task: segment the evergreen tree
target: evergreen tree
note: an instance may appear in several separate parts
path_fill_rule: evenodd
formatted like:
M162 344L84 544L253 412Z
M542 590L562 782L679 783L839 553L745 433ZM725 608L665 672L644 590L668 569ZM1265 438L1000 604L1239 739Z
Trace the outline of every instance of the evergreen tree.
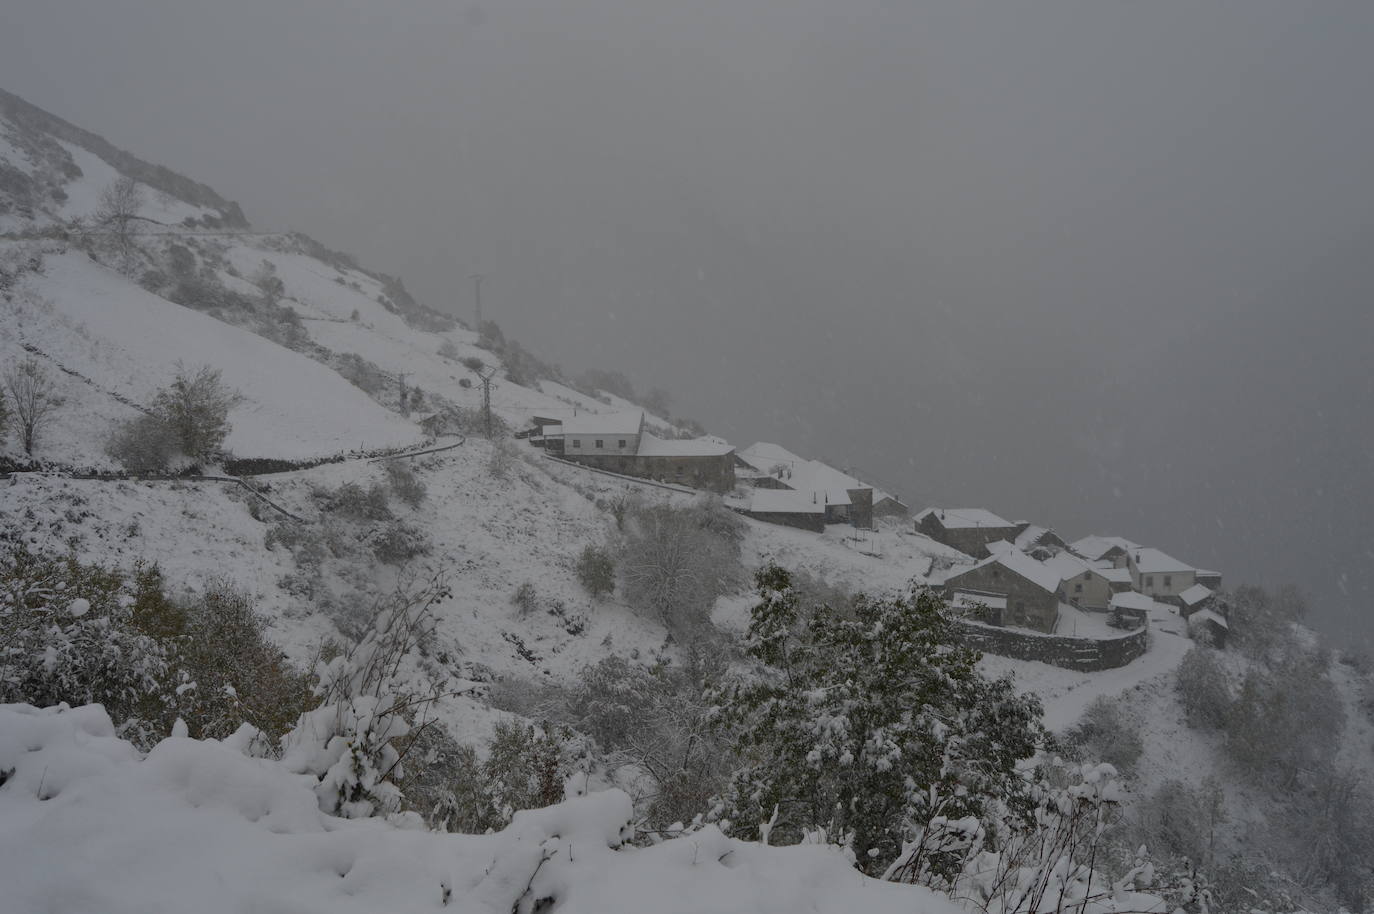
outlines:
M909 599L857 599L851 611L802 606L787 571L770 565L755 576L761 600L754 608L745 650L760 665L756 677L723 695L722 721L733 731L743 763L728 789L724 810L738 835L795 843L809 830L824 829L827 840L850 846L864 872L879 874L900 854L904 841L936 815L953 818L980 814L993 799L1028 816L1032 805L1028 783L1018 772L1017 763L1032 756L1043 738L1038 698L1017 696L1007 678L991 681L976 673L978 654L955 643L940 597L926 590Z

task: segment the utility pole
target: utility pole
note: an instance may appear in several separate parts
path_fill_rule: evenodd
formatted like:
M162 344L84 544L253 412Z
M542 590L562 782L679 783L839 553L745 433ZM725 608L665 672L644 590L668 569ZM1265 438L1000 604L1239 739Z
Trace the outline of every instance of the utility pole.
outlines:
M473 371L481 381L483 389L483 409L486 438L490 440L492 436L491 391L491 382L496 373L497 369L493 367L485 371Z
M485 277L483 274L472 274L471 277L474 283L475 295L475 323L474 330L480 334L482 330L483 317L481 299L481 290L482 282Z

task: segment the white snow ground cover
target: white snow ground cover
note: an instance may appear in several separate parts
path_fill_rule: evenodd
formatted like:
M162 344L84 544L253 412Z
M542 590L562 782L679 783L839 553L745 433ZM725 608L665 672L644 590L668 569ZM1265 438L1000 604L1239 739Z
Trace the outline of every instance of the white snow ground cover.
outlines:
M96 457L113 422L108 418L94 430L85 423L102 414L123 418L134 413L111 398L109 391L146 405L154 391L172 381L178 360L193 370L204 364L220 370L225 384L239 391L245 400L230 412L231 431L225 446L239 456L303 458L350 450L415 444L423 438L417 426L381 406L328 367L261 337L152 295L115 272L74 251L46 255L42 272L25 274L23 290L0 308L0 353L8 359L24 357L20 343L35 345L62 366L85 375L95 386L62 379L63 390L81 408L56 412L49 446L41 443L39 457L67 461Z
M816 912L953 914L958 908L925 889L870 880L853 870L837 849L821 846L774 848L730 839L711 827L646 848L633 847L630 799L617 789L578 797L545 809L520 813L505 831L480 837L427 832L407 818L343 820L320 813L310 776L291 773L275 760L247 757L237 736L222 742L170 737L143 756L119 737L101 706L40 708L5 704L0 713L0 884L6 913L141 914L156 911L239 912L250 911L333 914L424 911L517 912L550 909L565 914Z

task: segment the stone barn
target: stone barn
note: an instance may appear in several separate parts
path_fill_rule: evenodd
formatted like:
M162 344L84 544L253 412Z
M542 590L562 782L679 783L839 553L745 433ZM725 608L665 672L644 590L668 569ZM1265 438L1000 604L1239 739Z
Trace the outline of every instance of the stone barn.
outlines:
M915 531L966 554L978 558L987 558L990 554L988 544L1003 540L1013 542L1021 531L1016 525L984 509L976 508L932 508L924 509L915 519Z
M1060 578L1055 571L1019 552L1008 550L984 560L969 569L946 578L944 586L948 595L954 599L959 593L1000 597L1005 600L1001 623L1029 628L1046 633L1053 633L1058 622Z
M550 452L565 459L609 472L726 493L735 487L735 450L727 441L709 436L692 439L666 439L657 437L646 430L642 410L604 414L584 414L563 420L561 424L541 427L543 443Z

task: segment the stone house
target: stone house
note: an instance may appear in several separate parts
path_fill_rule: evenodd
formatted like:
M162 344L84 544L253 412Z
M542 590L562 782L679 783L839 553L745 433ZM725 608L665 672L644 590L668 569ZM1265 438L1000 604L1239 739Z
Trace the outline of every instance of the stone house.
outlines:
M1212 590L1201 584L1196 584L1179 594L1177 605L1181 615L1186 618L1202 609L1211 608L1214 594Z
M1229 632L1229 623L1226 618L1211 608L1204 608L1198 610L1188 617L1188 627L1189 635L1195 640L1202 641L1218 648L1224 648Z
M1113 569L1098 567L1066 551L1045 560L1044 565L1060 576L1060 597L1062 601L1086 610L1105 612L1109 611L1112 595L1120 589L1108 574L1117 572L1128 578L1124 569Z
M910 516L910 508L896 496L887 493L881 490L874 489L873 494L873 518L892 517L905 518Z
M563 420L559 425L542 425L540 438L548 451L565 459L614 473L705 489L723 493L735 487L735 449L722 439L708 436L694 439L662 439L647 431L642 410L604 414L586 413Z
M794 527L819 533L824 531L827 521L827 505L818 499L815 493L804 493L783 489L759 488L751 492L747 506L736 510L745 515L764 522Z
M874 488L820 461L803 458L775 444L760 441L741 451L738 456L748 469L741 474L741 479L756 488L787 490L812 495L812 501L827 505L826 518L828 523L849 523L857 527L871 528L874 516Z
M988 544L1002 540L1013 542L1021 531L1016 525L984 509L976 508L938 508L932 507L920 512L915 519L915 531L973 557L985 558L991 555Z
M1131 574L1133 589L1158 600L1177 604L1177 597L1196 584L1196 569L1172 557L1158 549L1147 547L1138 547L1128 551L1127 566Z
M1061 582L1057 572L1019 552L1008 550L983 560L970 568L946 578L943 586L951 600L960 594L1002 597L1005 601L1002 618L993 624L1007 624L1034 629L1046 633L1053 633L1059 618L1059 586Z

